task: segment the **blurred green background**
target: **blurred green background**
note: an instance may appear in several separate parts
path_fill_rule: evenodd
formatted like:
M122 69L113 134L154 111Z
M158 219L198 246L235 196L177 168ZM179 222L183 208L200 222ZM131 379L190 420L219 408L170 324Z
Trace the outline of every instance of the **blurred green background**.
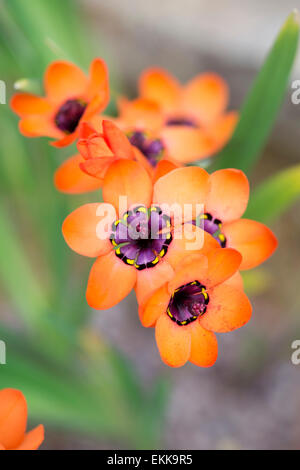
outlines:
M252 189L284 168L294 168L278 178L276 193L281 195L276 202L272 197L275 185L271 184L271 201L267 205L268 194L257 193L251 210L255 212L257 204L262 210L258 218L269 221L279 240L279 248L274 257L260 267L245 276L246 286L254 306L254 315L249 325L229 335L219 335L220 356L215 366L207 370L188 365L180 370L172 370L162 364L156 349L153 330L142 328L138 319L135 299L132 295L110 311L96 312L87 307L84 294L90 261L71 252L64 242L61 233L61 222L71 210L85 202L99 199L100 194L76 197L58 194L53 187L53 173L62 160L73 153L74 149L57 150L48 145L47 139L26 139L19 134L17 120L7 105L0 105L0 337L7 345L7 365L0 365L0 388L15 387L23 391L28 401L31 424L43 422L47 430L43 449L79 448L214 448L299 448L300 428L299 368L291 363L291 343L300 337L299 248L300 222L298 201L284 215L277 210L292 180L295 188L291 200L299 193L299 141L300 107L291 104L289 87L285 102L265 151L250 177ZM259 2L261 10L245 21L244 34L238 21L234 31L228 21L216 36L213 12L207 2L188 1L185 10L179 1L166 1L160 10L161 2L117 2L39 0L0 0L0 79L6 83L8 103L16 80L27 79L29 88L40 92L44 70L50 61L59 58L69 59L86 69L94 56L102 56L110 66L112 90L134 96L137 78L142 69L155 63L168 68L184 81L205 69L212 69L226 77L232 90L231 106L238 109L263 59L290 9L281 15L280 2L272 2L273 12L265 32L258 43L253 33L254 46L248 47L243 36L270 2ZM185 27L197 15L201 16L202 33L189 34ZM223 1L216 3L218 24L226 9ZM231 44L233 32L241 37L239 46ZM227 46L226 52L218 44L218 36Z

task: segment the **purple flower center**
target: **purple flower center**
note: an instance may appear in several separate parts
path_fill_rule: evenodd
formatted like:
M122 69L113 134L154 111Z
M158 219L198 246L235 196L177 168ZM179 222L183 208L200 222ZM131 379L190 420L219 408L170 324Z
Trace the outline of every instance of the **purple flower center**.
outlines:
M226 245L226 239L225 235L221 232L222 227L222 223L219 219L215 218L213 218L211 214L207 213L199 215L195 221L193 221L193 224L198 226L200 227L208 233L212 235L219 243L223 249Z
M125 263L134 267L139 270L154 267L167 252L172 239L170 217L163 213L159 207L155 206L148 208L144 206L139 206L125 213L122 219L115 221L112 227L111 242L115 249L115 254Z
M79 121L83 114L87 105L80 100L70 99L65 102L59 109L55 117L55 122L57 127L62 131L68 134L70 134L74 132L79 122Z
M152 139L147 136L144 132L140 131L135 131L130 133L128 137L132 145L138 148L147 159L154 168L162 156L164 149L164 145L160 139Z
M186 325L194 321L205 313L209 302L209 297L204 286L198 281L194 281L177 288L176 290L172 295L167 309L167 313L170 318L179 325L182 326Z
M197 127L197 125L195 121L193 119L182 116L175 116L170 118L166 121L166 125L169 126L182 126Z

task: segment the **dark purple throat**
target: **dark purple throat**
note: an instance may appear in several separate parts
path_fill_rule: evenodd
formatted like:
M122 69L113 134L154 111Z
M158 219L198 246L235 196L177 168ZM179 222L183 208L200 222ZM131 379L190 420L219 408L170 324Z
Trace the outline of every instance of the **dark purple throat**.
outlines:
M74 99L72 100L67 100L60 108L57 113L55 117L55 122L57 127L62 131L68 134L73 133L76 129L79 122L84 112L87 105L83 102L79 100Z
M160 139L152 139L147 136L145 132L139 131L134 131L128 135L129 141L130 139L131 144L138 148L147 159L154 168L158 162L161 158L163 154L164 150L164 145Z
M222 232L222 223L219 219L215 218L213 218L211 214L207 213L203 214L201 214L194 222L193 220L193 224L198 226L200 227L215 238L218 242L222 248L226 247L226 238L224 234Z
M123 262L140 270L153 267L158 264L161 258L165 256L172 239L170 218L158 207L154 206L147 208L144 206L139 206L125 213L122 219L115 221L112 227L111 242L115 249L115 253Z
M204 286L198 281L194 281L184 285L176 289L171 298L167 309L167 313L171 320L182 326L186 325L194 321L205 313L209 302L209 297Z
M182 126L197 127L197 123L192 119L187 117L181 116L173 116L175 117L171 117L166 121L166 125L169 126Z

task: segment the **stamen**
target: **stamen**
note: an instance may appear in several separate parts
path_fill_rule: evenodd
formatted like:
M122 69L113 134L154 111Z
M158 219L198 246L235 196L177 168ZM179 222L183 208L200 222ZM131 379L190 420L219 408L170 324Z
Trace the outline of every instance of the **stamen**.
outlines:
M193 281L178 288L173 292L167 310L167 315L180 326L184 326L194 321L205 313L209 302L209 297L205 287L198 281Z
M161 208L157 206L153 206L149 209L144 206L138 206L131 211L126 212L122 219L115 221L112 225L112 232L110 238L112 244L115 250L115 254L125 263L134 267L138 270L154 267L166 254L169 246L172 240L172 235L170 230L170 218L162 212ZM165 233L166 228L169 228Z

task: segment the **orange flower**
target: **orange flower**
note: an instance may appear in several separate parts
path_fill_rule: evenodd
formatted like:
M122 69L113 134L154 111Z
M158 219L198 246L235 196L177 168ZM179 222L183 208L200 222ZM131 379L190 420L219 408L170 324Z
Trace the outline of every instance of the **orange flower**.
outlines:
M183 164L210 157L222 148L231 136L237 121L237 112L226 112L229 94L227 85L221 77L212 73L198 75L184 86L180 85L178 81L164 70L157 68L150 68L141 75L139 82L139 98L132 101L123 98L119 102L120 117L118 123L124 130L131 130L133 140L136 133L140 134L145 130L152 133L153 139L159 142L163 151L167 151L172 158Z
M24 396L19 390L9 389L0 390L0 450L34 450L38 449L44 439L44 428L41 424L31 431L26 434L27 416L27 404Z
M173 277L175 268L186 254L186 243L193 239L193 250L199 251L203 246L203 236L207 241L207 246L219 246L216 240L192 224L176 225L167 213L159 207L158 200L162 201L160 179L154 184L149 174L141 164L129 159L119 158L110 165L103 178L103 204L87 204L77 209L67 217L63 224L63 234L67 243L73 250L82 255L97 258L91 270L87 288L87 300L90 306L97 309L106 309L118 304L134 287L139 301L143 302L151 293ZM182 181L182 197L178 199L179 206L184 202L203 200L206 189L208 176L204 170L198 167L184 168L187 176ZM121 207L121 196L126 196L128 209ZM106 232L99 235L99 225L107 227ZM178 238L178 233L183 236Z
M92 191L101 187L103 183L104 177L110 165L119 159L128 159L137 161L141 163L154 180L177 167L173 162L163 159L153 168L142 153L135 147L131 144L126 136L112 121L103 120L98 116L97 125L97 131L92 125L96 121L94 118L93 123L84 123L82 124L77 145L80 155L73 156L61 165L56 172L55 177L55 184L58 190L69 193L78 193Z
M202 367L210 367L215 363L218 353L218 346L215 333L229 332L242 326L250 320L252 308L249 301L242 289L235 286L235 274L241 261L241 255L235 250L226 248L222 249L212 250L207 254L198 254L187 257L176 271L174 277L158 289L139 309L140 318L144 326L148 327L155 325L155 333L157 345L162 359L167 365L174 367L181 367L188 361Z
M271 230L263 224L252 220L241 218L247 207L249 196L249 184L246 176L242 171L235 169L218 170L210 175L203 170L207 181L206 188L202 188L203 199L196 201L204 204L204 213L199 213L193 223L201 227L215 238L222 247L230 247L239 251L243 257L240 268L244 270L256 267L272 255L277 246L277 240ZM186 198L185 189L189 183L190 176L187 172L189 168L177 168L158 180L154 192L154 198L158 204L164 202L170 205L183 200L191 203L195 202L193 194L189 202ZM197 194L204 178L200 181L194 183L195 196Z
M108 102L109 96L108 74L106 66L103 60L97 58L91 62L89 78L76 65L65 61L57 61L50 64L45 73L44 83L46 96L42 97L27 93L17 93L12 97L11 104L12 110L21 117L19 127L22 134L28 137L46 136L57 140L51 144L57 147L61 147L71 144L76 139L80 123L90 118L105 108Z

